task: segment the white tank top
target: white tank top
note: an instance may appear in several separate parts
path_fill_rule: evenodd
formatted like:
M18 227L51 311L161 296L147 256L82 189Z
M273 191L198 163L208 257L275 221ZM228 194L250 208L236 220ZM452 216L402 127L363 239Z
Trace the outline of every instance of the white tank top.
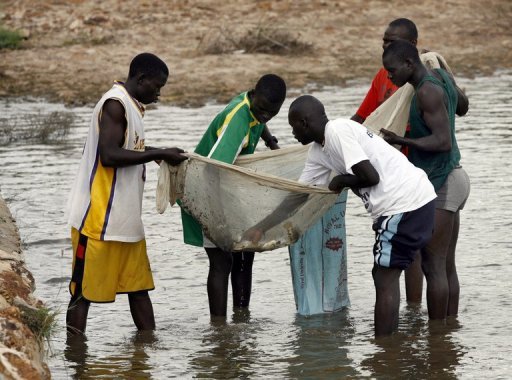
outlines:
M136 242L145 238L141 216L143 192L145 180L145 165L136 165L119 168L103 167L100 160L98 147L99 133L99 122L104 103L109 99L116 99L124 106L127 123L123 148L136 151L145 151L143 121L144 107L128 94L122 83L116 82L110 90L105 93L94 109L76 180L72 189L68 204L69 224L88 237L98 240L106 240L128 242Z

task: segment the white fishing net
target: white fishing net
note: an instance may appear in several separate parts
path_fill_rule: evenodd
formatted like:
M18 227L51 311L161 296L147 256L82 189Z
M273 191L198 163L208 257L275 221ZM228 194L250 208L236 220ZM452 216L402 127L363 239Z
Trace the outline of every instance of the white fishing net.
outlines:
M304 167L309 147L298 145L275 150L241 156L231 165L190 153L189 159L178 167L172 167L163 162L160 168L157 190L157 210L162 214L170 202L172 206L179 198L184 209L189 213L202 225L205 235L219 247L227 251L267 251L292 244L335 203L337 196L326 188L304 185L297 182ZM364 125L377 132L383 127L403 136L408 121L410 104L414 90L411 85L407 84L397 91L366 119ZM279 223L266 231L262 239L256 243L243 239L243 234L271 214L278 217ZM451 71L443 58L437 53L430 52L421 55L422 60L428 67L437 68L440 60L446 69ZM302 197L304 202L284 210L278 207L285 199L292 197Z
M164 212L169 203L173 204L178 198L183 208L188 212L202 225L205 235L219 247L227 251L267 251L292 244L335 203L337 195L324 187L309 186L297 182L306 161L308 147L297 145L275 150L241 156L231 165L190 153L189 159L176 168L163 163L160 168L157 189L157 209L160 213ZM262 239L257 244L241 238L245 232L272 213L281 221L266 231ZM276 216L275 211L284 200L291 197L299 197L300 203L294 207L283 209Z

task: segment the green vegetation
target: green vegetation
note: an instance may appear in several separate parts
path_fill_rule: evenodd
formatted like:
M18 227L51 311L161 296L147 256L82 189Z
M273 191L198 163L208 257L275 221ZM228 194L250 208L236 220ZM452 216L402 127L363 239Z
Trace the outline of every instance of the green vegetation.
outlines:
M17 31L12 31L0 26L0 49L15 49L19 47L23 38L21 34Z
M53 309L44 307L36 308L20 305L22 321L26 324L35 335L37 339L41 344L44 341L48 342L57 327L57 317L59 313Z

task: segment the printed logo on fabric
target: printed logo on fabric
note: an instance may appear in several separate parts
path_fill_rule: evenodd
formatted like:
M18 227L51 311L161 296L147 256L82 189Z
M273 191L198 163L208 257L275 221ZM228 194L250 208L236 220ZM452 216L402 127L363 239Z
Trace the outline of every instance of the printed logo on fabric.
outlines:
M342 239L335 237L333 237L326 241L325 246L327 248L334 251L337 251L343 248L343 245L344 243Z
M138 151L144 151L145 149L145 139L140 139L140 138L137 132L135 130L135 137L133 143L134 143L134 147L133 150Z
M330 219L326 224L323 229L324 234L329 234L331 233L331 229L342 229L344 220L343 222L344 213L342 213L341 217L339 216L335 216Z

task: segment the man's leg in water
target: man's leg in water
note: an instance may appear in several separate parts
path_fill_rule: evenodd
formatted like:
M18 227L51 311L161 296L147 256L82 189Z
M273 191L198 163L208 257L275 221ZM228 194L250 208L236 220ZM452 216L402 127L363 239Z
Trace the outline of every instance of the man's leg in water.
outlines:
M87 319L89 309L90 305L90 301L83 298L81 284L77 282L75 290L75 295L72 297L68 306L66 318L66 324L68 333L73 334L84 334L86 329Z
M436 209L434 229L434 233L432 238L428 244L422 251L422 266L427 282L427 302L429 319L443 319L447 316L449 293L449 288L448 279L446 271L448 250L451 243L454 229L455 214L453 212L441 209Z
M411 264L405 271L405 281L406 299L408 303L414 304L421 303L422 299L423 279L423 273L421 265L421 254L422 253L418 252L414 260Z
M129 293L128 296L131 314L134 322L138 330L155 330L155 322L153 309L151 301L149 296L148 291L141 291L139 292Z
M456 267L455 257L456 247L459 233L460 223L460 213L461 212L457 211L454 216L454 222L452 236L448 250L447 261L447 273L449 289L449 294L447 316L456 316L458 313L460 287Z
M207 283L207 289L211 316L221 316L225 317L227 313L228 281L233 261L233 255L229 252L225 252L218 248L205 248L208 255L210 265Z
M233 307L249 307L252 284L252 270L254 258L254 252L235 252L233 255L233 262L231 276L233 299Z
M375 264L372 271L376 293L376 299L374 313L375 336L380 336L389 335L398 328L399 316L400 292L399 280L402 269L381 267Z

